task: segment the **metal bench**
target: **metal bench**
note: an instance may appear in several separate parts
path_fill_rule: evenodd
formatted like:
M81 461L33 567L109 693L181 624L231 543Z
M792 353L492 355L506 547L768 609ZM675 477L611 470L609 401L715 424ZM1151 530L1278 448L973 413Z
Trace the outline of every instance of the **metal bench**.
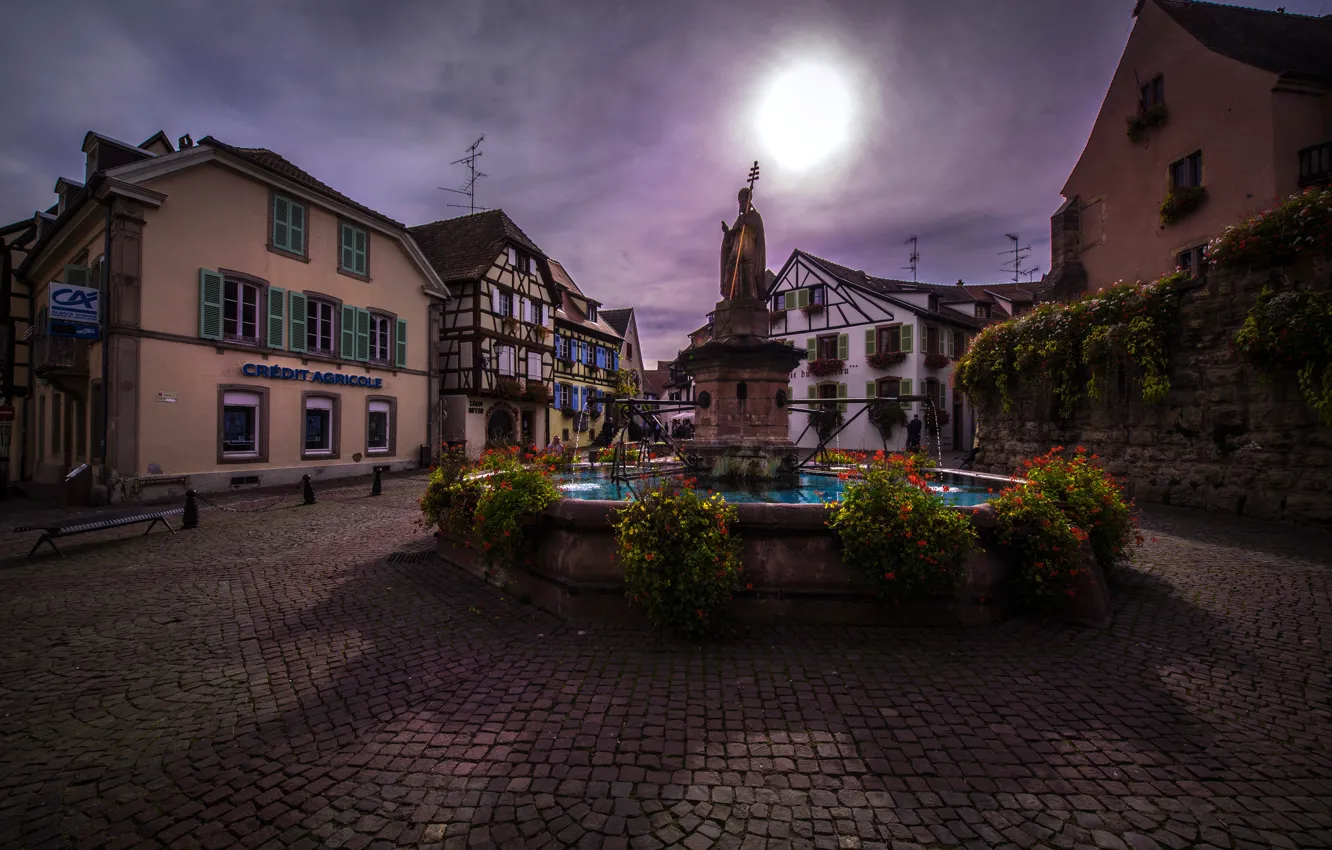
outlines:
M115 515L96 520L73 518L63 522L55 522L21 526L14 529L14 533L22 533L37 530L43 531L42 535L29 553L28 558L32 558L43 543L49 545L60 557L64 557L54 542L55 538L149 522L145 537L159 521L174 535L175 531L168 522L168 518L185 514L185 508L174 508L166 510Z

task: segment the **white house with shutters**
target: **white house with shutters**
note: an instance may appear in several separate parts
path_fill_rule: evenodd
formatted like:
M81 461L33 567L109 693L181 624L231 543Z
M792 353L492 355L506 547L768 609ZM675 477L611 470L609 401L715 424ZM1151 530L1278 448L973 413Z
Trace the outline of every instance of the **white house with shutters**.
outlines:
M975 299L965 288L877 278L797 250L788 258L769 290L771 317L770 337L807 350L809 358L792 373L790 392L794 406L807 406L811 400L855 399L926 395L947 415L941 418L938 437L943 450L970 449L975 419L963 396L950 387L952 363L983 324L970 310ZM897 424L883 430L871 422L864 405L840 402L844 419L861 414L828 445L849 450L902 450L906 443L906 426ZM805 414L791 414L791 435L803 446L813 448L819 441ZM905 417L926 419L923 402L901 402ZM927 444L936 446L933 435Z

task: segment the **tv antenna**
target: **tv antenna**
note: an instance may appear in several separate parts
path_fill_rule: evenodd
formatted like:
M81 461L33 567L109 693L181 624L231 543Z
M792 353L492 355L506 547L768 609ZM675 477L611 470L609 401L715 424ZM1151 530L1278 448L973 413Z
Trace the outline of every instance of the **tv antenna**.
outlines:
M449 164L465 164L470 175L463 189L451 189L444 187L436 187L442 190L465 195L468 199L468 204L448 204L449 207L468 208L471 213L488 208L478 207L475 203L475 192L477 181L489 175L477 170L476 161L482 154L479 148L485 137L483 133L468 149L467 155Z
M1030 284L1034 279L1034 275L1039 271L1040 267L1036 266L1026 271L1027 277Z
M1026 269L1022 268L1022 264L1030 251L1030 245L1020 246L1019 233L1009 233L1005 235L1013 244L1013 248L1007 251L998 252L1002 255L1012 255L1011 268L1007 262L1001 270L1006 272L1011 271L1013 275L1013 283L1020 283L1022 275L1029 275L1035 273L1036 267Z
M917 250L918 237L914 235L905 241L913 247L909 259L909 265L901 268L908 269L912 272L912 283L917 282L917 272L920 256Z

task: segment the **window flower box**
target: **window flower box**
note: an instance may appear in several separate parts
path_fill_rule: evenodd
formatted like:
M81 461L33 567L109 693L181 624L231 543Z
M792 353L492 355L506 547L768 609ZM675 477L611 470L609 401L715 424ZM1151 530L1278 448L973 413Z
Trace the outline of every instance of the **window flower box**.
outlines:
M775 323L780 320L785 318L787 311L786 309L770 310L770 318L771 322Z
M495 385L495 392L498 397L505 399L515 401L521 400L523 393L523 386L519 380L511 378L500 378Z
M1175 188L1167 194L1160 207L1160 221L1162 225L1171 225L1183 219L1200 207L1206 198L1206 191L1204 187L1199 186Z
M1146 134L1149 129L1166 124L1168 113L1164 104L1156 104L1131 116L1126 119L1126 133L1130 141L1136 142L1141 140Z
M575 416L576 412L571 406L566 406L559 409L564 418L571 419Z
M900 364L906 360L907 356L906 352L900 351L888 351L884 352L878 352L867 356L867 362L873 369L885 370L896 364Z
M504 333L510 335L517 335L519 324L519 320L513 316L505 316L502 321L501 326Z
M818 377L822 377L840 374L844 367L844 360L835 358L827 358L810 361L808 365L808 370L812 376Z
M535 337L538 341L543 342L549 337L549 330L543 325L537 324L533 326L535 334Z
M523 400L544 405L549 403L551 396L549 387L543 383L532 381L528 381L524 388L522 396Z
M800 308L801 312L808 317L809 316L817 315L823 313L825 308L823 304L811 303Z
M927 368L934 369L946 368L952 361L947 355L936 353L929 353L925 355L924 363Z

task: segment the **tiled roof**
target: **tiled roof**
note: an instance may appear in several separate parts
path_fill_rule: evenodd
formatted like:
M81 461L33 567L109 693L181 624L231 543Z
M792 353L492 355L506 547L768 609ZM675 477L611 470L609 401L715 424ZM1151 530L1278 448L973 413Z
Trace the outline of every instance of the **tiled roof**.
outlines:
M1316 17L1187 0L1155 0L1165 13L1211 51L1251 66L1278 73L1332 82L1332 16Z
M616 338L622 337L606 320L603 311L598 310L596 321L589 320L584 312L580 309L571 296L586 298L562 264L555 260L548 260L549 265L553 278L562 291L561 296L561 304L556 308L555 316L557 321L577 326L583 329Z
M559 261L552 259L548 259L548 263L552 277L557 286L581 297L586 297L571 276Z
M627 332L629 323L634 308L614 308L612 309L603 309L599 311L602 318L623 337Z
M651 392L660 396L670 377L669 369L661 368L655 369L645 369L641 376L642 389L647 392Z
M443 281L472 280L481 278L504 249L511 242L521 246L539 258L545 258L545 254L517 226L502 210L490 210L407 228ZM557 264L551 262L552 272Z
M199 141L199 145L208 145L227 152L247 161L292 180L308 189L346 205L399 229L404 229L405 225L385 215L358 203L320 181L273 151L265 148L242 148L229 145L210 136L206 136Z

